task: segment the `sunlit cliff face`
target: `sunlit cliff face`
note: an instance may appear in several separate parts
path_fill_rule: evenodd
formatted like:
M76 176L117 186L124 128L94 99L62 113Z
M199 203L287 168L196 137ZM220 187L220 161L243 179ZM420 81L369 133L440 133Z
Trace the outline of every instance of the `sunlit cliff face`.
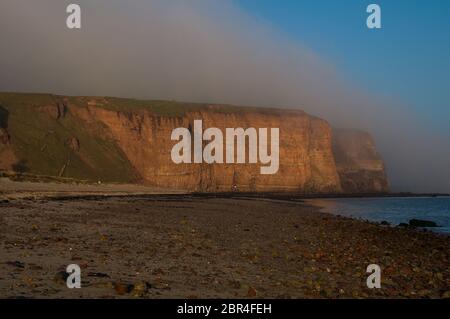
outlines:
M356 128L371 131L386 163L393 190L432 191L450 192L450 171L446 168L450 160L450 142L448 137L435 136L399 103L375 97L376 92L364 92L339 76L339 71L304 45L292 41L275 30L269 25L246 14L230 1L132 0L125 2L117 0L78 1L82 9L82 30L68 30L65 25L67 3L48 0L27 1L23 0L3 0L0 4L0 37L5 44L0 51L0 91L33 91L77 95L113 96L225 103L247 105L295 107L327 119L336 127Z

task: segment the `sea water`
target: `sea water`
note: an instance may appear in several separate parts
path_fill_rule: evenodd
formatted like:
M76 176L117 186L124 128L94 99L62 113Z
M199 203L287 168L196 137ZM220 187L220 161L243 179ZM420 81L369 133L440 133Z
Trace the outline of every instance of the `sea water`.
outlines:
M349 198L327 199L314 199L307 202L321 207L324 212L350 217L378 222L386 221L395 226L401 223L408 223L412 219L417 219L431 221L435 222L440 227L434 228L427 228L430 230L443 233L450 234L450 197L394 197L372 198Z

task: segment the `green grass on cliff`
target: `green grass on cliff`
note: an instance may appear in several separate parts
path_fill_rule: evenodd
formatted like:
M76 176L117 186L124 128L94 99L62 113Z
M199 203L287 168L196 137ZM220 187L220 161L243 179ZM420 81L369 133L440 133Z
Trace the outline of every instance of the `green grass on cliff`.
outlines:
M110 182L131 182L135 180L137 175L128 160L112 139L108 138L105 128L98 126L88 126L79 119L68 112L62 117L57 120L45 112L41 111L40 106L55 105L57 98L51 95L41 94L22 94L0 93L0 108L2 114L2 119L11 138L11 146L17 158L13 170L22 173L27 173L58 177L63 170L62 177L68 177L83 180ZM77 152L70 147L69 142L73 138L79 139L80 148ZM7 147L3 145L3 150Z

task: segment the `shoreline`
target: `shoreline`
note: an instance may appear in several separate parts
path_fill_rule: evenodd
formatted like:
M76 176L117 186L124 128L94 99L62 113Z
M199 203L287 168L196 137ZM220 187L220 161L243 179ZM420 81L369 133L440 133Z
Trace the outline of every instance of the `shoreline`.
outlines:
M325 210L326 207L311 202L322 199L343 199L398 198L425 198L450 197L450 195L444 194L413 194L409 193L367 194L309 194L286 192L262 192L258 193L236 192L207 193L191 192L180 190L175 190L136 184L76 184L53 182L15 181L1 176L0 181L0 204L20 199L23 200L55 200L60 201L83 200L98 200L127 198L146 199L151 199L158 196L189 196L195 198L220 198L235 199L260 200L304 203L316 208L322 213L330 214L336 216L341 216L357 220L381 225L380 221L371 220L363 217L359 217L342 214L337 214ZM443 233L425 228L409 227L418 231L429 231L439 234ZM397 229L400 225L390 224L390 226Z
M280 198L293 200L294 199L316 199L327 198L331 199L346 198L388 198L395 197L402 198L433 197L450 197L450 194L438 193L419 193L401 192L379 193L310 193L312 194L293 192L196 192L179 189L170 189L142 184L120 184L112 183L98 184L93 182L89 183L85 181L73 182L53 181L45 182L30 180L19 181L13 180L6 176L0 176L0 198L7 196L17 196L18 194L31 193L31 199L35 194L40 195L56 196L62 194L78 196L103 195L108 197L121 196L134 196L172 194L190 194L194 196L217 197L222 197L227 198L236 197L267 198L271 199Z
M450 237L433 233L389 227L322 212L301 200L291 201L263 198L238 198L173 194L165 195L152 195L85 198L17 199L0 205L2 209L0 231L0 296L4 298L296 298L441 298L449 295L449 251ZM59 276L64 266L72 263L80 264L83 274L83 289L75 291L67 289ZM380 264L383 274L382 281L383 289L369 290L365 283L367 276L365 267L373 263Z
M361 216L347 215L343 213L337 213L326 210L328 208L317 203L312 203L310 202L319 199L312 199L310 200L306 200L306 204L310 205L314 207L318 208L321 213L329 214L337 217L348 218L358 221L369 223L375 225L382 227L389 227L395 229L407 229L413 231L424 233L430 233L442 236L446 236L450 238L450 233L440 229L441 228L446 227L440 225L431 227L417 226L410 226L409 221L417 218L408 218L410 219L397 224L388 220L389 218L380 221L380 220L371 219L367 216ZM426 219L420 219L420 221L427 222L431 222L425 218Z

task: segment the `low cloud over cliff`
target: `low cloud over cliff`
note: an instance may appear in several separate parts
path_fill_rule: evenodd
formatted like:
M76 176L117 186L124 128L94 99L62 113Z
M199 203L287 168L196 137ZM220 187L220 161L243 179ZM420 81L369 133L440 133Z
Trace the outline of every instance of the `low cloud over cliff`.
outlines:
M35 1L15 0L3 0L0 4L0 38L3 44L0 53L0 91L26 91L76 95L101 95L155 99L212 102L265 106L296 107L329 120L334 126L364 129L373 133L386 163L393 190L432 191L450 192L450 172L447 168L450 158L450 138L435 135L397 101L387 101L359 89L341 78L333 66L303 45L292 41L275 30L268 24L244 13L230 1L132 0L126 2L117 0L76 1L82 6L82 30L67 30L65 25L67 1L39 0Z

